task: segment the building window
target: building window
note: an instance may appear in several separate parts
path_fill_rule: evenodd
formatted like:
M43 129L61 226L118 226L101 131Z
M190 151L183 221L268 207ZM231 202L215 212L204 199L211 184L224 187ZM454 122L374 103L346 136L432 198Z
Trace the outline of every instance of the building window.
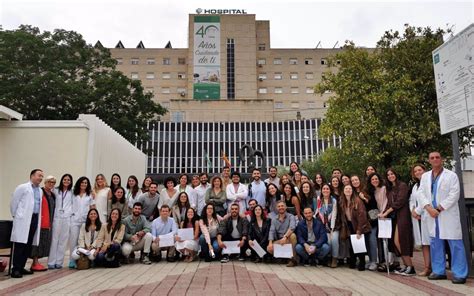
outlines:
M341 64L341 61L340 60L336 60L336 64L339 65Z
M284 105L282 101L276 101L274 107L276 109L283 109L284 107Z
M260 81L266 80L267 78L267 74L265 73L259 73L258 78Z
M296 58L290 58L289 61L290 65L297 65L298 63L298 59Z
M121 58L117 58L116 61L117 61L117 65L122 65L123 63L123 59Z
M293 80L297 80L298 78L298 73L294 72L290 73L290 79Z
M164 65L170 65L171 63L171 62L170 58L163 58L162 63Z
M139 59L137 58L131 58L131 64L134 65L138 65L139 63Z
M155 65L155 59L153 58L148 58L146 62L148 66L149 65Z
M146 79L155 79L155 75L154 72L147 72L146 75Z
M186 63L186 58L178 58L178 64L181 65L185 65Z
M162 87L162 94L170 94L170 88L168 87Z
M280 72L275 72L274 77L275 80L281 80L282 78L282 73Z
M310 102L307 102L307 108L310 109L315 109L316 107L316 102L312 101L308 101Z
M291 108L295 109L299 108L299 102L296 101L292 101L291 104Z
M259 66L267 64L266 63L266 59L258 59L257 63Z
M266 94L267 92L267 88L259 88L258 92L260 93L258 94Z
M265 43L262 43L258 45L258 50L261 51L265 51L265 47L266 47Z
M305 74L305 78L308 80L310 80L314 79L314 75L313 72L306 72Z
M231 100L235 99L235 44L234 39L230 38L228 39L227 40L227 100Z
M333 92L330 90L326 90L325 89L324 94L329 94Z
M328 64L328 60L325 58L321 58L321 65L327 65Z
M305 62L305 65L313 65L313 59L311 58L306 58L304 62Z
M146 87L145 91L148 93L153 94L154 94L154 88L152 87Z
M131 75L131 79L139 79L139 77L138 72L132 72Z
M275 87L274 92L276 94L282 94L283 93L283 89L280 87Z
M297 87L291 87L291 94L298 94L299 92L299 88Z
M324 102L323 105L324 108L328 108L329 107L329 103L328 102Z
M314 94L314 88L312 87L307 87L306 89L306 93L309 94Z
M171 112L171 121L174 122L183 122L185 119L185 112L181 111Z
M273 63L275 65L281 65L282 63L282 59L280 58L274 58Z
M167 109L169 109L170 105L170 102L168 101L164 101L160 103L161 106Z
M162 79L171 79L171 74L168 72L163 72L162 75Z
M186 74L183 72L179 72L178 75L178 79L185 79L186 78Z

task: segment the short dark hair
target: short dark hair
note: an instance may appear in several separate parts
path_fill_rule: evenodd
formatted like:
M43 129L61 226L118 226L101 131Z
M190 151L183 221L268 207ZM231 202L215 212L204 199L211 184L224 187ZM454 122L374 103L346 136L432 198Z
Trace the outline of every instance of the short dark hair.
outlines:
M278 171L277 167L275 166L270 166L269 168L269 172L271 169L274 169Z
M160 211L164 209L168 209L169 212L170 208L169 205L165 204L161 206Z
M240 173L238 171L234 171L233 173L232 171L231 178L236 175L237 176L240 178Z
M138 201L133 204L133 208L137 206L140 206L138 207L143 208L143 206L141 202Z
M253 198L252 198L248 201L247 205L248 204L253 201L257 202L257 204L258 204L257 200Z
M165 178L164 183L164 184L166 188L166 184L171 181L172 183L173 181L173 186L176 186L177 184L177 182L175 178L171 176L169 176Z
M39 171L43 172L43 170L41 169L36 168L38 169L33 169L30 173L30 177L31 177L35 174L37 174L35 173Z
M254 168L252 171L252 173L255 171L261 172L262 171L258 168Z
M229 169L231 168L227 165L223 167L223 171L225 169Z
M150 187L152 185L156 185L158 188L158 183L154 181L153 180L150 184Z
M239 208L240 208L240 207L239 203L235 202L231 204L231 208L235 206Z
M199 174L199 177L206 175L204 176L209 177L207 172L202 172Z
M332 171L333 174L335 171L339 171L342 175L342 170L339 168L334 168Z

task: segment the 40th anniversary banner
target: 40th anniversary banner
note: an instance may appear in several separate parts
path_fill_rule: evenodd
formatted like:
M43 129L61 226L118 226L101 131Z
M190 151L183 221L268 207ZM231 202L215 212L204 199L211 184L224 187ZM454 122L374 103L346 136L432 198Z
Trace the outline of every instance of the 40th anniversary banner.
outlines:
M193 98L199 100L215 100L220 99L220 16L194 16L194 62L193 85Z

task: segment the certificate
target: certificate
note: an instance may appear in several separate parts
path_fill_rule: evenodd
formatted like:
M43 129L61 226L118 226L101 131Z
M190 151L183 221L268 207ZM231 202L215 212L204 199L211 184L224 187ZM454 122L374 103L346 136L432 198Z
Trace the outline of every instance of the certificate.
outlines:
M290 244L285 244L281 245L277 243L275 243L273 244L274 252L274 257L277 258L292 258L293 256L293 252L292 245Z
M354 254L362 253L366 253L367 251L365 243L364 234L361 235L359 240L358 238L357 240L357 235L355 234L350 235L351 243Z
M256 252L259 257L263 258L266 253L266 251L260 246L256 240L251 241L253 242L253 246L251 248Z
M174 246L174 235L171 231L171 233L164 235L159 235L159 246L160 248Z
M392 220L389 218L385 219L378 219L378 238L391 238L392 236Z
M240 247L238 246L240 242L240 241L236 240L238 241L223 241L223 243L227 246L222 251L223 254L240 254Z
M186 240L194 240L194 229L192 228L184 228L182 229L178 229L178 233L177 234L181 240L185 241Z

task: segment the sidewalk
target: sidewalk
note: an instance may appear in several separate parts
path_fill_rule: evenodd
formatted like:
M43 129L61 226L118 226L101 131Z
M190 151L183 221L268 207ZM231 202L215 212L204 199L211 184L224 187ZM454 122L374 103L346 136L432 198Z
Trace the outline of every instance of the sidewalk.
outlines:
M449 281L431 281L421 277L404 277L393 274L365 271L361 272L344 267L333 269L326 267L304 267L288 268L284 265L232 261L226 264L215 262L170 263L162 262L149 265L135 264L123 266L117 269L106 269L100 268L81 271L64 269L52 271L38 272L31 276L26 276L21 279L10 279L6 277L0 280L0 295L164 295L271 295L436 295L474 295L474 279L469 279L467 285L454 285ZM421 252L415 252L415 262L421 271Z

